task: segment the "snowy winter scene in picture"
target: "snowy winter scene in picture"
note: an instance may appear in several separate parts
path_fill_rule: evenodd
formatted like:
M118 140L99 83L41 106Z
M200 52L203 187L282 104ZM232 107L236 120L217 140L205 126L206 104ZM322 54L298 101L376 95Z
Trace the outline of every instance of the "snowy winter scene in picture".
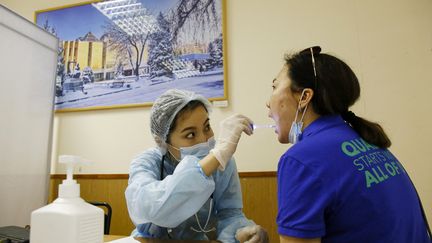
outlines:
M161 94L169 89L174 88L190 90L203 95L211 100L227 99L223 47L223 0L107 0L37 11L35 15L36 24L59 38L58 59L55 100L56 111L66 111L114 108L149 105Z

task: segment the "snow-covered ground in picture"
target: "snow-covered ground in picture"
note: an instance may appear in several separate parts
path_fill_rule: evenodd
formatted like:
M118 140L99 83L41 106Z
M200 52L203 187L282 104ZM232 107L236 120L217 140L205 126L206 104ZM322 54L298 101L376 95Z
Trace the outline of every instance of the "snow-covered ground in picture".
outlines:
M199 93L207 98L224 97L223 68L200 73L199 76L188 77L176 79L171 79L164 77L150 80L146 77L142 77L136 81L134 77L123 79L124 83L121 88L115 85L116 80L112 80L90 83L84 85L84 93L80 90L74 91L65 91L63 96L56 97L56 109L86 108L106 106L128 105L132 105L152 102L165 91L172 88L183 89L193 91Z

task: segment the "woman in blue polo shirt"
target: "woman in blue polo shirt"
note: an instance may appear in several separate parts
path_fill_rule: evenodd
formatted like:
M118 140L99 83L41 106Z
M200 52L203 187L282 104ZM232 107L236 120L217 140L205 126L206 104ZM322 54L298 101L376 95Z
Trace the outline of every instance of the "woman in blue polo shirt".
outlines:
M321 47L314 47L285 57L285 64L277 77L272 81L273 89L271 97L267 104L269 115L276 123L276 130L279 142L294 145L281 156L278 166L278 212L277 221L281 242L295 242L370 243L379 242L406 243L411 242L422 243L431 241L427 231L428 227L420 201L412 182L398 159L387 149L392 144L379 124L363 119L349 110L360 96L360 89L358 79L348 65L336 57L321 53Z

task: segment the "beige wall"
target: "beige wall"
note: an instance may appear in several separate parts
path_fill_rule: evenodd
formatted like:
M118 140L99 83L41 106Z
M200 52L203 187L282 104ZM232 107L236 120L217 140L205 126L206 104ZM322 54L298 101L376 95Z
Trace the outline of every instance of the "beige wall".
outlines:
M422 197L427 213L432 221L432 162L429 155L429 140L432 136L432 117L429 97L432 90L432 1L428 0L354 0L317 0L296 1L280 0L227 0L227 28L229 108L216 108L211 119L216 131L218 122L224 117L235 112L245 113L258 123L269 123L265 103L271 91L271 81L282 65L282 53L320 44L324 52L333 53L348 62L360 78L362 89L361 99L353 109L358 115L381 122L393 141L391 149L404 164ZM92 160L93 164L82 168L82 173L127 173L129 163L134 155L153 144L148 128L149 108L123 109L55 114L54 157L58 154L77 154ZM278 144L272 131L258 131L251 137L243 137L236 154L239 171L276 171L278 158L288 146ZM77 2L73 0L50 1L46 0L25 1L21 0L0 0L1 3L32 21L34 11ZM63 172L53 164L52 172Z

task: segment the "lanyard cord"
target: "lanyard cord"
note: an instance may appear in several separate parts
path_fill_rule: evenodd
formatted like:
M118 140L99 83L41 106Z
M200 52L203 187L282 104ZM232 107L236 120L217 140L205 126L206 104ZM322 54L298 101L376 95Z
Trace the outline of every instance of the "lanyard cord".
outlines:
M196 212L195 216L198 226L200 230L197 230L193 227L190 229L196 232L201 232L206 233L217 230L214 227L208 230L206 230L207 227L211 216L213 204L213 193L210 198L210 202L209 213L207 217L206 224L205 222L204 229L201 225L198 217ZM165 155L163 155L161 163L160 174L160 180L162 180L164 179L163 174L164 167ZM170 238L171 238L170 233L172 230L167 228L168 236Z
M191 226L190 229L196 232L199 232L208 233L216 230L216 228L214 227L208 230L206 230L207 227L211 216L213 203L213 195L212 193L210 200L210 204L209 211L206 222L203 228L200 223L200 221L196 212L195 216L198 226L200 230L198 230Z

